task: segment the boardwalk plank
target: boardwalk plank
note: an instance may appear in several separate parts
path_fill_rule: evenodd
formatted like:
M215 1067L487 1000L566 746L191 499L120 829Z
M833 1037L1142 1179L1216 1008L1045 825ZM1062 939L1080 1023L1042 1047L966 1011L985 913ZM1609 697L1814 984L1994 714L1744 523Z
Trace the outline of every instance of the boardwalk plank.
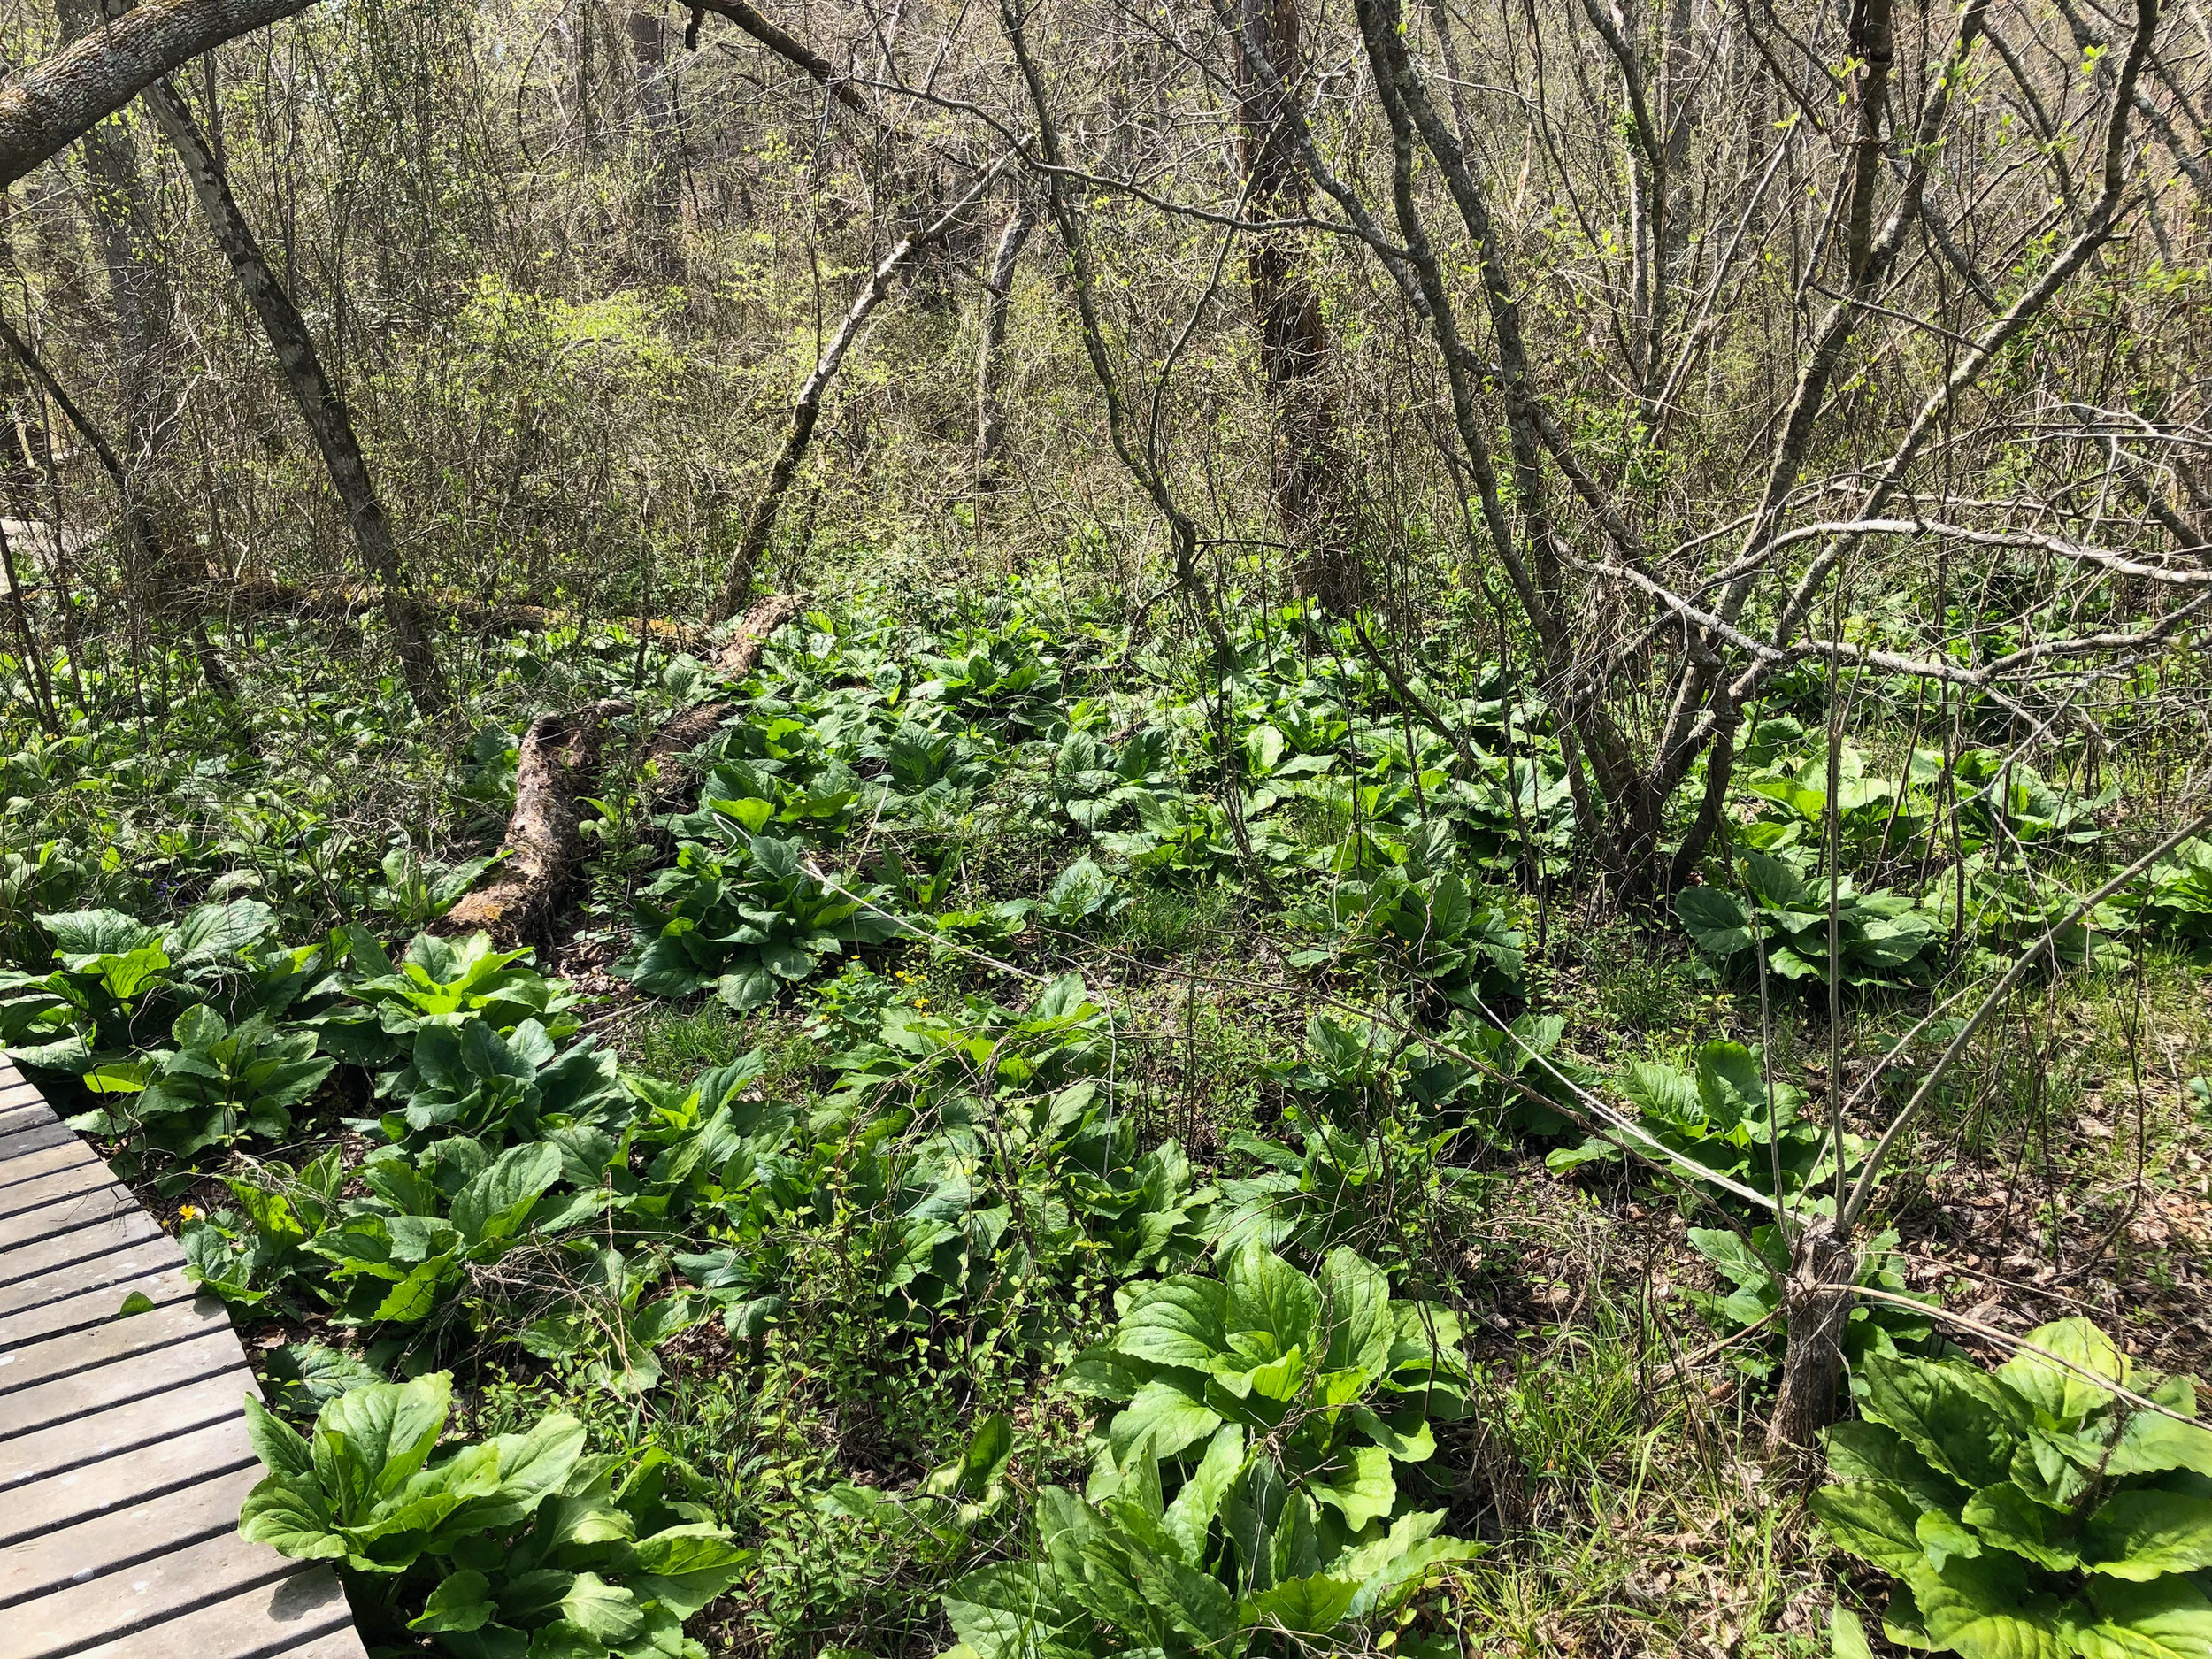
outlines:
M303 1646L285 1647L280 1653L257 1656L257 1659L364 1659L364 1647L357 1633L349 1627L311 1640Z
M117 1287L117 1307L129 1285L149 1274L183 1269L184 1258L175 1241L158 1233L82 1261L61 1264L31 1279L0 1288L0 1330L19 1316L34 1314L57 1302L109 1287Z
M87 1517L147 1501L232 1472L257 1466L242 1417L231 1409L219 1421L10 1489L0 1509L0 1549ZM224 1394L225 1407L234 1406L243 1379Z
M111 1193L118 1209L134 1206L136 1202L127 1188L120 1184L104 1164L89 1161L72 1163L54 1171L0 1187L0 1217L7 1217L96 1192Z
M44 1240L0 1256L0 1316L52 1299L53 1291L39 1283L63 1269L95 1262L101 1256L157 1240L165 1244L172 1260L181 1263L183 1253L150 1217L138 1210L92 1226Z
M15 1249L137 1211L137 1206L127 1189L111 1183L65 1200L0 1217L0 1261L11 1258Z
M0 1440L90 1414L104 1407L168 1392L176 1386L230 1369L238 1363L242 1353L227 1322L194 1338L5 1394L4 1417L0 1418Z
M153 1558L168 1551L234 1530L242 1500L263 1473L258 1467L221 1476L154 1499L88 1517L0 1552L0 1609L11 1608L41 1595Z
M239 1353L226 1309L211 1292L192 1300L127 1317L111 1318L107 1323L58 1340L21 1347L0 1356L0 1398L9 1402L0 1408L12 1418L16 1392L114 1364L127 1358L198 1339L227 1338L231 1342L225 1357Z
M0 1441L0 1494L54 1474L152 1445L241 1413L241 1401L253 1382L242 1357L235 1369L204 1378L177 1389Z
M254 1379L222 1303L188 1283L181 1252L88 1143L65 1127L13 1068L0 1059L0 1659L366 1659L340 1586L327 1566L296 1563L236 1535L239 1505L262 1474L240 1406ZM126 1317L119 1308L134 1290L152 1305Z
M180 1267L164 1264L128 1274L116 1282L96 1286L0 1319L0 1354L10 1353L27 1345L101 1325L119 1317L123 1302L134 1293L144 1295L157 1308L192 1298L197 1292Z
M12 1159L27 1153L75 1141L76 1134L59 1120L34 1119L19 1127L0 1130L0 1160Z
M0 1193L22 1181L36 1179L60 1170L81 1167L105 1167L89 1145L73 1134L65 1144L58 1144L0 1161Z
M294 1564L265 1544L250 1543L231 1532L100 1578L74 1586L27 1604L19 1620L11 1621L8 1643L26 1659L51 1659L136 1632L292 1575Z
M277 1584L260 1587L109 1643L81 1650L75 1659L288 1659L309 1653L318 1659L363 1659L365 1651L349 1628L351 1615L336 1577L328 1568L317 1566Z

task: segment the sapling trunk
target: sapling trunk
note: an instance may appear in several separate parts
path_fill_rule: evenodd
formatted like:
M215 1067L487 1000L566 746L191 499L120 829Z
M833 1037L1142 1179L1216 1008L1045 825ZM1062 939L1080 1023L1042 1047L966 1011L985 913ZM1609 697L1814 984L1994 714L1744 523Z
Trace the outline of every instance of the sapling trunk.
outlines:
M1820 1433L1835 1421L1844 1372L1843 1337L1850 1311L1858 1257L1847 1235L1830 1219L1816 1217L1806 1220L1793 1247L1790 1269L1782 1286L1787 1343L1779 1394L1768 1430L1765 1448L1771 1458L1813 1448Z

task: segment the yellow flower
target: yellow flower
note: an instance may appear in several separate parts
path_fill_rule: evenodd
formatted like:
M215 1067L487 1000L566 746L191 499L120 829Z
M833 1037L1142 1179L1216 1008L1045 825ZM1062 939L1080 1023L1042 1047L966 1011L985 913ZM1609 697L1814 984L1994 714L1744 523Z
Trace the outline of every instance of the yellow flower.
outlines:
M179 1213L180 1221L188 1221L199 1218L202 1212L197 1207L189 1203L186 1203L180 1207Z

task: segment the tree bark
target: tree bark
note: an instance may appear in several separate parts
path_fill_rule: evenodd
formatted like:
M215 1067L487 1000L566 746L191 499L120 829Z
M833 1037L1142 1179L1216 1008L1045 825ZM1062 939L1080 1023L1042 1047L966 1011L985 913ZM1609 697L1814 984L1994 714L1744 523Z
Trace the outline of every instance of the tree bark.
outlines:
M204 569L187 569L165 545L155 519L133 486L127 469L113 448L20 335L0 317L0 339L45 390L96 457L119 495L137 561L148 569L174 571L187 582L193 606L191 626L196 659L208 685L223 701L235 704L241 693L237 683L210 639L198 607L204 580ZM58 508L55 532L59 537L60 523Z
M1034 210L1025 201L1018 204L999 237L985 284L986 292L977 362L976 507L979 527L1002 481L1001 464L1004 430L1004 407L997 365L1007 331L1012 284L1019 256L1035 220Z
M144 88L183 63L240 35L306 9L311 0L148 0L33 68L0 95L0 187L14 182L126 104Z
M751 511L706 619L717 624L736 614L748 597L772 536L779 511L818 424L823 396L870 315L888 293L893 280L920 250L943 235L1002 171L993 166L930 225L902 238L874 269L794 401L783 442Z
M1247 262L1261 357L1277 426L1271 485L1285 538L1297 549L1295 590L1333 616L1350 615L1363 598L1364 581L1344 492L1335 404L1323 378L1331 343L1300 234L1272 230L1254 235ZM1294 218L1306 212L1305 180L1281 108L1294 94L1302 53L1297 0L1231 0L1239 9L1233 61L1239 104L1240 149L1248 180L1248 211L1258 219Z
M630 710L631 704L611 699L572 715L546 713L535 718L519 746L516 803L502 847L507 856L489 886L466 895L434 926L447 935L484 930L505 945L539 937L558 913L582 857L573 808L574 795L597 772L601 741L606 720ZM749 611L716 657L715 668L731 680L741 680L755 669L772 634L803 609L803 596L780 594L763 600ZM665 767L707 739L739 705L718 701L687 710L665 724L649 749L649 757Z
M1779 1392L1765 1440L1770 1458L1811 1451L1822 1432L1835 1421L1844 1371L1842 1341L1851 1307L1857 1257L1847 1237L1827 1217L1808 1217L1792 1253L1792 1268L1782 1289L1787 1341Z
M628 14L627 29L631 45L639 121L638 134L643 158L645 207L649 222L650 263L656 275L671 279L681 270L681 168L680 141L670 83L664 19L656 11L636 4Z
M686 44L695 48L698 13L710 12L732 22L767 49L807 74L841 103L856 112L865 112L866 105L856 88L832 64L742 0L695 0L693 25L687 30Z
M180 156L208 225L263 324L279 364L318 444L333 486L343 503L364 564L377 581L406 683L418 712L426 718L443 709L449 700L420 605L409 586L388 523L372 483L346 405L324 370L303 318L277 280L206 142L180 97L165 81L156 81L144 93L147 104Z

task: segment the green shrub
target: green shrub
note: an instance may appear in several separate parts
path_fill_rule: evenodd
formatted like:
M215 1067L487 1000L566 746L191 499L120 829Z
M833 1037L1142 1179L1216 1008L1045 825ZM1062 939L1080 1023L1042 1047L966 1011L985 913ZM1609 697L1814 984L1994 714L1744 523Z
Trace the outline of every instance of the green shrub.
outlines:
M1827 982L1830 959L1829 895L1825 880L1810 883L1780 857L1752 851L1742 857L1743 895L1712 887L1687 887L1676 896L1676 910L1700 952L1732 972L1749 973L1755 966L1758 942L1763 940L1766 970L1782 979ZM1885 892L1860 895L1847 877L1837 882L1837 963L1841 983L1855 986L1888 986L1923 980L1932 972L1942 933L1936 918L1905 895Z
M698 1505L668 1494L669 1463L649 1456L617 1485L618 1459L586 1455L584 1426L566 1415L549 1415L526 1432L454 1448L434 1459L450 1408L450 1378L442 1371L402 1385L375 1384L352 1389L325 1403L305 1438L248 1396L249 1426L256 1452L270 1472L244 1500L240 1532L293 1557L337 1563L373 1636L419 1632L460 1659L705 1659L705 1648L682 1633L682 1622L735 1583L749 1560Z
M1422 1507L1412 1474L1436 1452L1432 1422L1464 1412L1466 1379L1450 1314L1391 1299L1384 1274L1347 1248L1333 1251L1311 1279L1255 1243L1233 1255L1220 1280L1179 1277L1145 1286L1131 1298L1113 1339L1080 1358L1071 1374L1077 1386L1122 1407L1101 1425L1087 1493L1047 1486L1036 1503L1036 1548L1027 1558L968 1574L943 1599L964 1659L1008 1659L1041 1653L1288 1654L1366 1647L1372 1625L1481 1547L1437 1534L1444 1512Z
M2199 1578L2212 1563L2212 1432L2193 1423L2196 1402L2190 1379L2139 1377L2112 1341L2086 1320L2071 1317L2030 1333L2027 1347L1990 1374L1967 1360L1870 1356L1862 1370L1861 1418L1831 1432L1827 1467L1839 1482L1815 1494L1812 1507L1834 1542L1901 1581L1884 1622L1899 1644L1982 1659L2172 1659L2212 1649L2212 1603ZM2131 1405L2107 1384L2147 1391L2158 1411ZM1839 1621L1846 1652L1856 1621Z

